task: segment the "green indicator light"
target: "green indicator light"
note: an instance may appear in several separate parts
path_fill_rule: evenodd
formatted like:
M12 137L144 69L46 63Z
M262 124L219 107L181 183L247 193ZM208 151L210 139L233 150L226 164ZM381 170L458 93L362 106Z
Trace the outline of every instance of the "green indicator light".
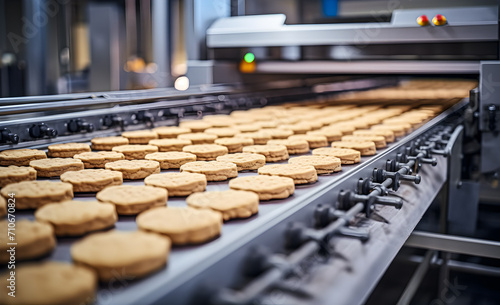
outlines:
M244 56L244 61L248 63L250 63L254 61L255 59L255 55L252 53L246 53Z

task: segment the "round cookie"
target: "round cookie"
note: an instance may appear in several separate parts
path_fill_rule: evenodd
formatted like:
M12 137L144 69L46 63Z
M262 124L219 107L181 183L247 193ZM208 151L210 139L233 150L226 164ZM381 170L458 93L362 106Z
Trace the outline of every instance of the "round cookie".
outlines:
M30 167L36 170L38 177L58 177L65 172L69 171L73 171L80 170L84 169L84 163L80 160L75 159L71 158L51 158L47 159L34 160L30 162Z
M275 165L267 165L258 169L258 174L261 175L277 176L284 177L292 178L295 184L303 184L312 183L317 181L317 175L316 171L314 167L310 165L281 164Z
M187 146L192 144L191 140L179 139L157 139L149 141L149 145L153 145L158 147L159 152L167 152L174 151L181 152L183 147Z
M310 149L309 147L309 143L305 140L296 140L285 139L281 140L270 140L267 145L282 145L286 146L288 154L290 155L297 154L301 154L308 153Z
M234 136L237 138L247 138L252 139L255 145L265 145L272 138L271 134L266 132L267 131L259 131L255 132L241 133Z
M138 130L134 131L130 131L124 132L120 135L128 139L130 144L148 144L150 140L157 139L159 135L155 132L150 130Z
M364 141L364 140L373 142L375 145L376 149L378 149L385 148L387 145L385 139L386 138L382 136L356 135L347 135L349 136L344 136L342 137L342 141Z
M328 130L333 129L333 130L342 132L342 135L349 135L353 133L356 129L354 126L347 125L343 125L339 123L335 123L324 127L320 130Z
M8 166L12 165L17 166L29 166L29 162L35 160L48 158L47 157L44 151L33 149L19 149L15 150L5 150L0 152L0 166Z
M388 130L393 132L395 138L396 137L402 137L406 135L406 132L404 127L399 125L376 125L371 127L371 130L377 131L382 130Z
M209 128L204 131L204 133L216 135L219 138L226 138L235 136L235 135L240 133L241 132L237 129L228 127L220 127L218 128Z
M294 132L294 134L307 134L305 133L312 130L312 126L311 128L310 124L304 123L292 123L290 124L282 124L277 127L280 129L285 129L290 130Z
M215 140L215 144L224 146L228 149L228 153L236 153L241 152L243 147L246 146L253 145L254 143L253 139L249 138L220 138Z
M225 162L235 163L237 167L237 171L252 170L256 170L261 167L265 165L266 161L266 157L260 154L244 153L237 153L233 154L229 154L222 156L217 157L216 161Z
M95 270L100 281L107 281L119 278L142 277L161 268L166 264L170 251L171 243L169 239L158 234L144 232L140 231L124 232L114 230L109 232L98 233L92 234L74 243L71 247L71 255L73 260L76 264L85 266Z
M289 158L287 147L283 145L253 145L244 147L242 151L245 153L250 153L261 154L266 157L266 162L275 162L285 160Z
M272 129L277 128L278 124L278 122L271 119L270 117L270 120L260 121L255 122L254 124L258 126L263 129L267 130L268 129Z
M24 305L28 304L49 305L88 304L92 303L95 298L95 292L97 288L97 279L96 275L93 271L83 267L63 262L49 261L51 262L34 263L24 264L20 266L16 266L16 290L15 299L7 294L10 292L8 285L3 285L0 294L0 304L17 304ZM7 270L6 273L2 274L2 278L8 279L10 270Z
M60 176L61 181L71 183L73 186L73 192L97 192L109 186L116 185L121 185L123 182L123 176L121 172L102 169L83 169L85 170L66 172Z
M332 129L318 129L320 130L309 131L305 134L307 135L314 136L322 136L326 137L327 141L330 142L337 141L341 140L342 135L343 135L341 131Z
M170 151L172 152L162 152L154 153L146 155L145 160L151 160L156 161L160 163L160 169L180 168L184 164L196 161L197 157L193 154L184 152Z
M224 220L225 221L236 218L247 218L257 213L259 204L259 198L257 194L247 191L228 190L224 191L218 191L197 193L193 194L186 198L187 206L200 209L211 209L221 213Z
M294 135L289 137L290 140L306 140L308 143L310 148L312 149L322 147L326 147L328 146L328 142L326 136L316 135L310 135L304 134L306 135Z
M251 132L255 132L261 129L260 125L252 123L249 124L235 125L234 125L231 127L238 130L242 133Z
M321 174L330 174L334 172L339 172L341 169L341 160L336 157L327 156L323 155L314 155L310 156L303 156L291 158L289 161L289 164L304 165L309 165L314 166L318 175Z
M236 190L242 190L254 192L258 195L260 200L283 199L289 197L294 193L295 187L293 179L285 177L261 175L254 176L240 177L233 179L229 182L229 188Z
M36 170L30 167L7 166L9 167L0 167L0 188L1 188L9 184L23 181L27 181L36 180L37 174Z
M2 196L0 196L0 217L3 217L7 215L7 200Z
M193 193L197 192L201 192L205 190L207 185L207 179L205 175L201 174L184 172L185 173L176 173L154 174L144 179L145 185L159 187L167 189L169 197L178 196L187 196Z
M119 160L121 161L110 162L105 165L106 170L118 171L123 174L123 179L129 179L131 180L142 179L152 174L160 173L160 163L156 161L146 160Z
M191 133L191 129L189 128L173 126L161 126L163 127L158 127L153 129L153 131L157 133L160 140L161 139L174 139L176 138L181 134Z
M362 140L357 140L359 141L344 141L332 142L331 146L334 148L345 148L358 150L361 154L363 156L368 156L375 155L376 153L376 147L374 142Z
M111 151L113 147L123 145L127 145L129 144L129 140L127 138L119 136L112 136L110 137L97 137L92 139L91 142L91 147L93 150L110 151Z
M150 231L168 236L172 240L172 244L177 245L196 244L208 241L220 235L222 226L222 214L208 209L197 209L189 207L161 207L148 210L138 215L136 222L140 230Z
M197 120L192 120L190 121L183 121L179 123L179 126L182 127L192 129L190 130L194 133L201 133L205 130L212 127L212 124L209 123L205 121Z
M8 194L15 194L16 209L35 209L45 204L50 203L59 202L72 199L73 197L73 186L69 183L45 181L24 181L16 183L10 184L1 189L1 195L6 198L10 198Z
M323 155L335 157L341 159L341 164L352 164L359 163L361 159L361 155L359 151L353 149L333 148L317 148L312 151L313 156L314 155Z
M237 124L238 122L236 119L231 117L227 115L207 115L201 119L205 122L211 123L212 127L228 127Z
M85 152L90 152L91 150L90 146L88 144L82 143L65 143L63 144L56 144L48 146L48 156L54 158L56 157L61 158L72 158L74 155Z
M213 144L217 136L213 134L199 133L191 133L187 134L183 134L178 136L178 139L186 140L190 140L194 145L201 144Z
M208 181L223 181L232 178L237 177L238 173L236 164L228 162L212 161L197 161L185 164L180 167L181 172L199 173L205 175Z
M210 161L214 160L219 156L224 155L228 153L227 147L221 145L213 144L201 144L199 145L188 145L183 148L183 152L191 153L196 155L198 161Z
M110 186L101 191L96 194L96 198L100 201L114 204L119 215L135 215L150 208L164 206L167 204L168 196L167 190L159 187L136 185L123 185L119 186Z
M395 136L393 131L389 130L379 129L381 130L372 129L370 130L357 130L353 132L353 135L364 136L364 135L369 136L383 136L385 139L386 143L391 143L395 141Z
M10 221L6 220L0 221L0 263L5 264L10 260L11 253L7 251L13 246L7 243L17 243L15 246L15 261L22 261L41 257L48 254L55 248L56 244L53 227L49 224L36 221L32 221L25 219L18 219L15 224L15 231L8 231ZM8 232L14 232L15 236L8 235ZM13 241L9 237L14 237Z
M97 201L65 201L60 203L47 204L37 210L34 215L37 221L48 223L52 225L57 236L80 236L92 231L96 231L112 227L118 219L114 205L107 203L101 203Z
M95 168L104 168L107 163L125 159L124 154L112 151L102 151L98 152L89 152L77 154L72 158L77 159L82 161L86 169Z
M271 138L274 139L286 139L290 136L294 134L293 130L285 129L273 128L275 129L266 129L265 132L269 134L270 134Z
M112 151L116 152L121 153L125 156L125 159L129 160L144 159L146 155L151 153L158 152L158 148L157 146L149 145L123 145L119 146L113 147Z

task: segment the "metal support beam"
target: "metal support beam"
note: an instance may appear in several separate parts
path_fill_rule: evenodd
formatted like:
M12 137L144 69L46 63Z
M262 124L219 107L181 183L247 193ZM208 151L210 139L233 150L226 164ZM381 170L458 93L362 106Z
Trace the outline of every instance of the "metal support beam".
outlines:
M410 280L407 285L397 304L398 305L405 305L409 304L423 279L430 265L431 261L433 257L436 253L436 251L427 251L423 260L420 264Z

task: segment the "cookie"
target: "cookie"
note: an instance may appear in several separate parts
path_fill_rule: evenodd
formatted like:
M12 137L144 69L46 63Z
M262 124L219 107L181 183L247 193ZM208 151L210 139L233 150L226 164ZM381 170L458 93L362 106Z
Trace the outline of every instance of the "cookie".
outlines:
M358 150L360 152L362 156L367 156L374 155L376 154L376 150L375 143L370 141L360 140L358 141L342 141L332 142L331 146L334 148L346 148Z
M235 136L235 135L240 133L241 132L237 129L228 127L221 127L219 128L209 128L204 131L204 133L216 135L219 138L226 138Z
M257 194L247 191L228 190L224 191L218 191L197 193L193 194L186 198L188 206L199 209L210 209L221 213L224 220L225 221L236 218L247 218L257 213L259 204L259 198Z
M314 166L318 175L323 174L330 174L334 172L339 172L341 169L341 161L339 158L330 156L320 155L314 155L310 156L303 156L291 158L289 161L289 164L302 165L307 165Z
M174 151L181 152L183 147L187 146L192 144L191 140L181 139L157 139L149 141L149 145L157 146L160 153L161 152L167 152Z
M7 215L7 201L4 197L0 196L0 217L3 217Z
M10 166L6 167L0 167L0 188L1 188L9 184L23 181L27 181L36 180L37 175L37 171L31 167L27 167Z
M157 139L158 139L158 135L156 132L149 130L138 130L134 131L130 131L124 132L120 135L126 138L129 140L129 144L148 144L150 140Z
M390 121L386 122L384 121L383 125L390 126L396 126L400 128L403 128L405 133L406 134L410 133L412 129L412 125L408 123L406 123L402 121Z
M317 148L312 151L313 156L314 155L323 155L335 157L341 159L341 164L352 164L359 163L361 159L361 155L359 151L353 149L333 148Z
M237 125L233 125L232 128L237 129L240 133L255 132L261 129L261 128L259 124L252 123L250 124L245 124Z
M270 134L265 131L257 131L259 132L254 132L242 133L235 135L235 137L240 138L248 138L253 140L255 145L265 145L272 138Z
M196 155L190 153L182 152L170 151L172 152L162 152L154 153L146 155L145 159L159 162L161 169L176 169L183 165L187 163L196 161L197 158Z
M271 136L271 139L286 139L290 136L294 134L293 130L285 129L273 128L275 129L267 129L263 131Z
M125 159L130 160L140 159L144 159L146 155L151 153L158 152L158 148L157 146L149 145L120 145L122 146L117 146L112 149L115 152L122 153L125 157Z
M385 140L385 137L381 136L371 135L373 136L365 135L347 135L349 136L344 136L342 137L342 141L358 141L363 140L374 142L376 149L386 148L387 144Z
M124 232L114 230L109 232L98 233L92 234L74 243L71 247L71 257L75 263L93 269L97 274L100 281L107 281L116 280L122 278L139 278L151 273L161 268L166 264L170 251L171 243L169 239L158 234L144 232L140 231Z
M10 198L8 194L15 194L16 209L35 209L45 204L50 203L59 202L72 199L73 197L73 188L71 184L62 182L40 181L23 181L16 183L10 184L1 189L1 195L6 198Z
M232 137L234 138L220 138L215 140L215 144L224 146L228 149L228 153L237 153L241 152L243 147L246 146L253 145L254 143L253 139L249 138L236 138Z
M163 127L158 127L153 129L153 131L157 133L160 140L161 139L174 139L178 137L181 134L191 133L192 132L190 128L181 127L173 126L161 126Z
M160 173L160 163L156 161L146 160L119 160L121 161L110 162L105 165L106 170L118 171L123 174L123 179L135 180L139 179L143 179L151 174Z
M132 185L123 185L121 186L111 186L104 189L96 194L96 198L101 202L111 203L115 205L117 213L120 215L135 215L150 208L164 206L166 205L168 198L168 193L166 189L152 186Z
M190 121L183 121L179 123L179 127L189 128L194 133L201 133L205 130L209 128L213 127L213 125L205 121L197 120L192 120Z
M266 161L266 157L260 154L244 153L236 153L232 154L229 154L222 156L217 157L217 161L234 163L237 167L237 171L252 170L256 170L261 167L265 165Z
M258 174L261 175L277 176L284 177L292 178L295 184L303 184L312 183L317 181L317 175L316 171L314 167L309 165L283 164L279 164L275 165L267 165L262 167L258 169Z
M308 153L310 149L309 147L309 143L305 140L294 140L285 139L281 140L270 140L267 145L282 145L286 146L288 154L290 155L297 154L301 154Z
M262 129L273 129L277 128L278 124L278 122L274 120L271 119L273 118L269 118L269 120L265 120L256 122L254 124L258 126Z
M378 129L380 130L373 129L369 129L371 130L357 130L353 132L353 135L362 136L383 136L385 139L386 143L391 143L395 141L395 136L393 131L391 130Z
M97 137L92 139L91 142L91 146L93 150L106 151L111 151L113 147L123 145L127 145L129 144L129 140L127 138L119 136L112 136L110 137Z
M84 143L66 143L62 144L56 144L48 146L48 156L54 158L58 157L59 158L72 158L74 155L85 152L90 152L91 150L89 145Z
M266 162L276 162L289 159L289 157L286 145L253 145L244 147L242 151L245 153L252 153L261 154L266 157Z
M208 116L204 116L202 120L209 123L214 127L229 127L238 123L236 119L231 117L227 115L206 115Z
M406 135L406 132L404 127L399 125L376 125L371 127L371 130L377 131L382 130L388 130L393 132L395 138L396 137L402 137Z
M97 276L93 271L83 267L64 262L48 261L50 262L32 263L16 266L15 276L17 280L15 298L8 295L10 291L7 285L3 285L0 294L0 304L38 304L43 305L91 304L95 298L95 292L97 288ZM2 278L9 278L8 270L2 276Z
M277 127L280 129L285 129L290 130L294 132L294 134L306 134L307 132L312 130L312 128L309 124L305 123L293 123L289 124L282 124Z
M84 169L84 164L81 160L70 158L51 158L47 159L34 160L30 162L30 167L36 170L38 177L58 177L65 172L69 171L73 171L80 170Z
M215 144L201 144L199 145L188 145L183 148L183 152L191 153L196 155L198 161L208 161L215 160L219 156L224 155L228 153L228 148L224 146Z
M148 210L137 216L136 223L141 230L154 232L168 236L174 245L199 244L210 240L220 235L222 226L222 214L208 209L197 209L189 207L161 207Z
M187 134L183 134L178 136L178 139L186 140L190 140L194 145L201 144L213 144L217 136L213 134L199 133L191 133Z
M9 230L9 220L4 220L0 221L0 262L5 265L11 258L11 253L7 251L10 247L15 246L15 257L15 261L21 261L38 258L48 254L56 247L56 241L53 228L50 224L24 219L20 219L15 221L15 231ZM15 233L15 235L11 235L7 232ZM9 243L18 243L11 245Z
M182 173L176 173L154 174L147 177L144 181L145 185L158 187L167 189L169 197L178 196L187 196L193 193L197 192L201 192L205 190L207 185L207 180L206 175L194 173L184 172Z
M206 175L207 181L223 181L232 178L237 177L238 173L236 164L228 162L214 161L197 161L185 164L180 167L180 172L198 173Z
M387 125L398 125L404 127L406 132L408 133L413 129L411 128L417 127L414 125L417 125L421 122L416 123L412 123L412 120L408 118L402 117L394 117L384 120L383 120L382 124Z
M341 131L333 129L320 129L318 130L310 131L306 133L306 135L315 136L322 136L326 137L327 141L330 142L336 141L340 141L343 135Z
M38 221L51 224L53 226L56 236L80 236L90 232L101 230L108 228L113 227L117 219L116 211L114 205L109 203L101 203L97 201L70 201L72 200L59 203L48 204L38 209L35 213L35 217Z
M15 150L5 150L0 152L0 166L8 166L12 165L19 166L29 166L29 162L34 160L43 159L47 158L45 152L39 150L33 149L19 149Z
M340 131L342 134L343 135L351 135L356 129L354 126L344 125L337 123L323 127L321 130L328 130L332 129L336 131Z
M77 154L72 158L80 160L84 163L83 164L86 169L95 168L104 168L107 163L125 159L124 154L118 152L112 151L101 151L99 152L89 152Z
M123 182L123 176L121 172L102 169L83 169L85 170L66 172L60 176L61 181L71 183L73 186L73 192L97 192L109 186L116 185L121 185Z
M258 195L260 200L283 199L289 197L294 193L295 187L293 179L285 177L261 175L254 176L240 177L233 179L229 182L229 188L236 190L242 190L254 192Z
M328 146L328 142L326 137L325 136L317 135L310 135L304 134L306 135L294 135L289 137L290 140L305 140L308 142L309 146L311 149Z

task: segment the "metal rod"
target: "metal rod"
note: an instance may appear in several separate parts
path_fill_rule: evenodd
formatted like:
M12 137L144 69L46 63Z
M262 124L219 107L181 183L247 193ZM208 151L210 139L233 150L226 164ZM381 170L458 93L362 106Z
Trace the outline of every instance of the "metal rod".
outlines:
M435 251L429 250L431 251L427 251L423 260L420 264L408 283L399 300L397 305L405 305L409 304L421 283L429 267L430 263Z

